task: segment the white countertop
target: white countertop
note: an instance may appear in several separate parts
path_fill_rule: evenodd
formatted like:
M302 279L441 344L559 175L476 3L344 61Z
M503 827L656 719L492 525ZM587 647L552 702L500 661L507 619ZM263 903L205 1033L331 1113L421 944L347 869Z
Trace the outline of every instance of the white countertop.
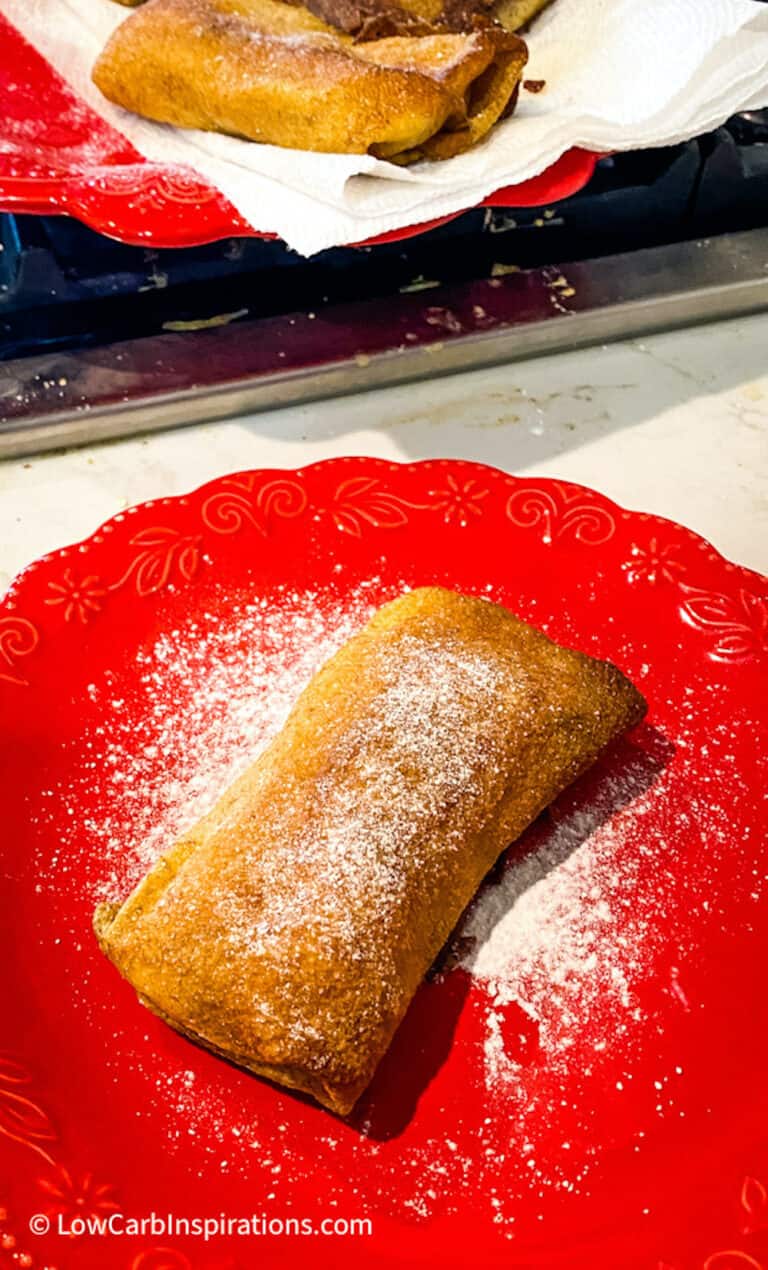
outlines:
M136 502L182 492L229 471L260 466L295 467L332 455L365 454L394 459L457 457L487 462L515 473L558 476L594 487L626 506L667 516L700 532L729 558L768 573L768 314L518 363L417 384L248 416L239 419L0 464L0 593L16 572L43 553L91 534L107 517Z

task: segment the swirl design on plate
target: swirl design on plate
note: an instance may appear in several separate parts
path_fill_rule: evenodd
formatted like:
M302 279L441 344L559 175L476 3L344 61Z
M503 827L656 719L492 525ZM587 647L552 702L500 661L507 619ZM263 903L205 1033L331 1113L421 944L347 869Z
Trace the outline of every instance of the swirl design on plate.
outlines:
M742 660L765 653L768 649L768 600L741 587L735 595L711 591L680 583L679 588L685 597L680 607L681 614L691 626L715 636L715 641L708 653L712 659L726 662Z
M21 686L28 686L28 682L24 677L14 673L14 662L18 659L26 656L33 652L40 640L39 632L32 622L22 617L11 616L0 618L0 679ZM3 662L8 669L2 670Z
M717 1252L708 1257L703 1264L702 1270L765 1270L764 1264L742 1250L725 1250Z
M739 1206L741 1213L740 1233L746 1237L768 1226L768 1191L760 1180L751 1176L746 1176L743 1181L739 1198ZM701 1270L768 1270L764 1263L742 1249L732 1248L717 1251L706 1257L701 1266ZM678 1263L671 1263L665 1260L659 1260L656 1264L656 1270L684 1270Z
M260 486L254 498L254 491L258 473L248 473L241 477L225 478L220 484L225 487L211 495L203 505L201 513L204 524L216 533L226 535L238 532L248 523L263 536L267 537L269 520L273 516L283 519L295 518L303 513L309 504L305 488L297 481L286 478L275 478Z
M156 190L165 200L179 204L188 204L196 208L203 203L215 201L219 197L218 192L190 170L175 167L163 169L160 179L156 181Z
M266 482L259 490L256 501L257 507L267 521L271 515L287 520L301 515L309 505L305 489L299 482L281 478Z
M173 168L147 162L139 162L107 168L98 179L98 187L100 195L121 198L131 198L133 205L160 211L169 203L197 206L215 201L220 197L217 191L203 181L192 172L181 168Z
M616 522L610 511L600 503L591 501L585 491L569 488L558 482L550 482L550 489L525 486L515 491L507 500L506 515L512 523L522 528L541 527L541 542L548 544L560 539L572 539L586 545L596 546L608 541L615 534Z
M55 1167L54 1159L47 1149L47 1144L55 1143L58 1136L50 1118L40 1105L20 1090L32 1084L31 1072L19 1060L9 1054L0 1054L0 1135L32 1150L51 1166Z
M749 1234L768 1228L768 1191L763 1183L758 1179L752 1176L746 1176L743 1181L740 1195L741 1221L741 1234Z

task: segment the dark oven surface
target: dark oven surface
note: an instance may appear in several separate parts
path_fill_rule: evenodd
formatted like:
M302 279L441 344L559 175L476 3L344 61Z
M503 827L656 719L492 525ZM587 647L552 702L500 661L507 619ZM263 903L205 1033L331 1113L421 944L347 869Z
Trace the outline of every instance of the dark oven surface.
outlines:
M721 129L678 146L604 158L586 190L556 206L519 210L476 209L420 237L375 247L334 249L305 260L278 243L241 237L191 249L155 250L118 244L65 217L0 216L0 454L98 436L97 415L119 411L102 436L156 426L134 412L149 399L169 407L171 394L193 394L196 407L179 416L153 410L167 424L393 382L673 324L753 310L765 303L768 227L768 111L738 115ZM681 305L681 293L699 299Z

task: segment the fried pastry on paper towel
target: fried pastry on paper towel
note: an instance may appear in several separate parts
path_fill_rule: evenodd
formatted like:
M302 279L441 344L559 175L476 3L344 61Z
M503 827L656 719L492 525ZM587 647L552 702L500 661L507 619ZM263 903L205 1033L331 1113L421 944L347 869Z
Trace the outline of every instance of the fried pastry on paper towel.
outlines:
M305 8L269 0L147 0L115 30L94 67L93 80L107 98L128 110L159 122L220 132L290 148L337 153L367 153L401 163L450 157L476 144L513 105L527 56L526 44L491 23L467 34L439 31L422 37L398 36L361 43L322 22Z

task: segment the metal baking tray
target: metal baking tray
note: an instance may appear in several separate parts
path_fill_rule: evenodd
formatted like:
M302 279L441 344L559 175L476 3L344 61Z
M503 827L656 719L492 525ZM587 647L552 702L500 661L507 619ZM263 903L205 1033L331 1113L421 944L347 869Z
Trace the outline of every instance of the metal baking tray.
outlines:
M488 277L441 285L426 278L397 295L318 307L317 311L232 320L225 324L177 323L174 330L100 346L35 353L0 364L0 457L10 457L208 421L498 364L768 309L768 227L574 262L518 270L508 264L492 268Z

